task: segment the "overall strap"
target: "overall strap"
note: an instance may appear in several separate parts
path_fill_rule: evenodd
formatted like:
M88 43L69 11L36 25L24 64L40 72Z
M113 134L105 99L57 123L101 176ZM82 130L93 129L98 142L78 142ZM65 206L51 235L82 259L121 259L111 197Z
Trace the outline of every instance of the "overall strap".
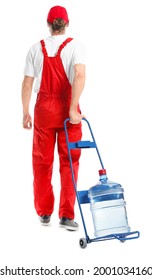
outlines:
M40 41L42 48L42 52L45 57L49 56L48 55L45 47L45 43L44 40L42 40Z
M62 50L66 45L68 43L72 40L74 39L72 38L67 38L60 46L58 50L56 55L58 56L58 54L59 56Z

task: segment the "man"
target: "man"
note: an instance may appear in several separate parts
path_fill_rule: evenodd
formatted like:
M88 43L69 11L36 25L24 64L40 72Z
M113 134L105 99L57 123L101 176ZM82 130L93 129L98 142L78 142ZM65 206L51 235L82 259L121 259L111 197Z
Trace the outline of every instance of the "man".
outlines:
M23 128L28 129L32 129L32 120L29 111L29 107L34 79L37 78L34 91L38 93L34 111L33 157L34 191L34 206L42 224L48 224L54 209L54 197L53 188L51 181L53 168L54 152L55 143L57 143L60 165L60 169L61 187L59 209L60 226L70 230L77 230L79 226L74 220L74 215L75 193L72 181L65 136L63 124L66 118L71 118L67 125L68 133L70 142L79 141L82 135L81 128L81 121L83 117L79 107L79 100L85 84L85 48L79 41L66 37L66 29L69 24L68 14L65 8L60 6L56 6L51 8L48 14L47 21L51 36L39 42L31 47L27 55L22 86L23 122ZM71 153L75 177L77 182L80 154L80 150L72 150Z

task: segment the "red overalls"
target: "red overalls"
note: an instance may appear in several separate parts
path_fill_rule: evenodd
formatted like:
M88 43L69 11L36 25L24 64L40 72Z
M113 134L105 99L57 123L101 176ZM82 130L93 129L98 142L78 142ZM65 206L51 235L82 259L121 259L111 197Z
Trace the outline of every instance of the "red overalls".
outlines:
M64 120L69 117L69 109L71 98L71 86L65 73L60 54L62 50L72 39L68 38L60 46L57 53L54 57L48 57L44 41L41 41L42 50L44 58L42 76L41 84L34 110L34 125L33 148L33 163L34 185L34 203L36 211L39 216L46 215L51 215L54 209L54 200L53 187L51 183L54 157L54 151L56 140L58 150L60 165L61 191L60 193L59 218L64 217L72 219L74 218L75 191L72 182L71 173L66 142L64 129L63 126ZM72 142L80 140L82 135L81 130L81 124L75 125L68 123L68 129L69 141ZM71 150L74 172L77 181L80 154L80 150ZM79 106L78 108L80 113Z

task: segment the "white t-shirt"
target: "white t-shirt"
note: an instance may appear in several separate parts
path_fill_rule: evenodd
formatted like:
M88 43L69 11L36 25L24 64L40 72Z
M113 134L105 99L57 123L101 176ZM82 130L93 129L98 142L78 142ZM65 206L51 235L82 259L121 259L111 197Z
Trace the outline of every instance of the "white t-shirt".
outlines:
M61 57L64 68L70 84L72 84L74 76L74 67L72 67L76 64L85 64L85 52L86 54L85 46L79 41L75 39L74 39L68 43L67 44L62 50L61 53ZM24 75L36 78L36 82L34 87L34 91L37 93L39 91L41 80L42 74L43 60L43 56L40 41L32 46L28 52L26 59L24 71ZM46 49L48 54L48 56L55 56L59 47L68 37L65 35L59 35L57 36L50 36L48 37L44 40Z

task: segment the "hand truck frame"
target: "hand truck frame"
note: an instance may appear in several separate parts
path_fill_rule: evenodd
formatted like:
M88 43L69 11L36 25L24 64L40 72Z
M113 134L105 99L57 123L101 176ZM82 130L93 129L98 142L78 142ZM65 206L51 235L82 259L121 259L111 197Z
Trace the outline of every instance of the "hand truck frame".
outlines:
M86 203L90 203L88 196L88 190L84 190L80 191L77 190L76 182L74 174L71 152L72 149L86 149L95 148L101 165L101 168L104 169L104 166L97 146L89 121L85 118L81 119L86 122L90 131L91 137L92 137L92 141L88 140L84 141L73 142L69 142L67 127L67 123L70 119L69 118L64 121L64 128L66 137L66 141L68 150L68 154L69 158L71 172L73 185L75 190L76 196L78 203L79 208L82 221L85 234L85 238L80 238L79 243L79 244L81 248L85 248L89 243L94 242L108 240L113 239L117 239L122 242L124 242L128 240L139 238L140 234L139 231L135 231L123 233L112 234L104 236L94 238L90 238L88 234L84 217L81 205Z

